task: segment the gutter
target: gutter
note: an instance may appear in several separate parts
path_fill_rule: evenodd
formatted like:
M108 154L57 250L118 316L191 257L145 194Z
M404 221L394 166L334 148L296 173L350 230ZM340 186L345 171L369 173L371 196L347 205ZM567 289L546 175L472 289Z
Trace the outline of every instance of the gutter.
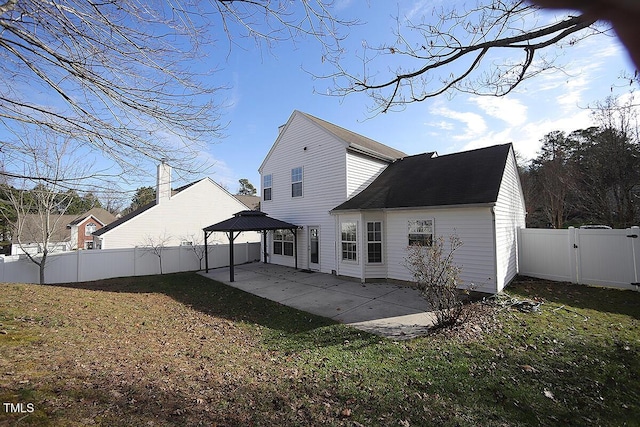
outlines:
M344 209L339 210L335 209L330 210L329 214L333 215L345 213L356 213L366 211L380 211L384 212L407 211L412 210L427 209L431 210L436 209L468 208L484 208L489 207L494 208L497 202L488 202L486 203L458 204L450 205L435 205L403 207L389 208L366 208Z

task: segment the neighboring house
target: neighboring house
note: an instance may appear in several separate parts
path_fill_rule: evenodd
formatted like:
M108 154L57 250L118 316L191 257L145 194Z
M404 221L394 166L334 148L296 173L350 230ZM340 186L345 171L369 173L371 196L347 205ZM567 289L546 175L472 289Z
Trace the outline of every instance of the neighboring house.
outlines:
M260 197L252 195L243 195L237 194L233 196L238 199L241 202L252 210L260 210L260 201L261 201Z
M82 249L92 249L93 241L92 233L113 221L115 217L105 209L99 208L94 208L83 214L79 215L50 215L51 235L49 239L48 249L50 253ZM12 243L11 255L20 255L27 252L33 255L42 252L42 222L38 214L29 214L24 219L21 235L22 247L18 244L16 238Z
M94 249L93 233L116 220L114 215L102 208L95 208L71 221L67 226L70 231L70 243L71 249Z
M171 167L163 162L158 167L156 194L156 200L122 217L103 228L93 233L94 246L99 249L129 248L139 246L159 245L170 246L202 244L204 239L203 228L231 217L236 213L249 208L208 177L204 178L174 190L171 189ZM236 243L261 241L258 232L247 232L238 237ZM217 233L208 240L212 243L228 243L223 233Z
M295 111L281 130L274 144L260 167L263 211L272 217L299 225L298 235L298 265L313 270L357 278L361 281L387 279L410 281L412 277L404 262L409 244L429 244L435 237L457 233L464 244L455 254L455 262L462 266L463 287L473 285L477 291L492 293L500 291L517 274L517 227L524 227L525 211L513 148L508 144L442 156L432 153L411 156L307 114ZM269 262L293 266L293 235L283 231L269 234L267 245Z

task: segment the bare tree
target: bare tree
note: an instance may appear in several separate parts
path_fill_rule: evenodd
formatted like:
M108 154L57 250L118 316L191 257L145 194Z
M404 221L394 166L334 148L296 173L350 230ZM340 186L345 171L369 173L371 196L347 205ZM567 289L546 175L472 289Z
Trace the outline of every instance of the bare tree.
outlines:
M189 234L191 235L182 236L181 239L184 242L183 245L188 247L194 254L199 261L199 270L202 270L203 266L202 264L205 256L205 249L204 245L203 236L201 235Z
M368 94L373 100L372 112L385 112L441 95L461 92L481 95L504 96L524 81L556 66L558 47L574 44L580 40L593 35L610 32L609 25L597 25L597 16L566 14L563 18L551 20L540 14L540 7L522 0L480 0L468 3L455 2L437 6L416 16L398 16L395 30L391 42L375 45L364 40L358 54L363 66L359 71L345 69L341 64L341 55L329 59L337 70L332 74L321 77L333 79L334 89L330 94L340 96L361 92ZM397 65L389 68L389 62Z
M68 191L69 184L86 179L91 175L91 163L77 161L68 150L70 145L50 135L41 139L23 141L21 156L17 157L23 162L21 165L22 177L2 176L5 189L3 203L0 208L3 217L12 223L12 236L29 260L39 266L39 280L42 285L45 280L45 271L49 254L55 250L57 231L67 225L61 223L68 208L73 201L73 193ZM27 247L36 244L35 254Z
M171 239L171 237L166 234L157 236L153 236L149 235L144 238L142 244L138 246L143 249L143 253L151 254L157 257L159 262L159 269L161 276L163 273L162 254L164 250L167 246Z
M336 24L325 2L310 0L287 2L275 0L210 0L206 2L179 0L168 2L157 0L108 0L97 2L78 0L0 0L0 103L0 126L10 131L18 125L28 126L31 133L44 129L52 131L81 147L96 149L116 162L123 170L128 171L145 159L169 159L176 169L194 171L198 155L205 143L217 138L223 128L215 100L220 88L212 84L212 72L198 72L211 66L197 61L206 56L216 37L227 35L230 47L244 37L266 45L304 35L316 37L326 49L335 48L338 39ZM9 141L3 141L2 151L14 149Z

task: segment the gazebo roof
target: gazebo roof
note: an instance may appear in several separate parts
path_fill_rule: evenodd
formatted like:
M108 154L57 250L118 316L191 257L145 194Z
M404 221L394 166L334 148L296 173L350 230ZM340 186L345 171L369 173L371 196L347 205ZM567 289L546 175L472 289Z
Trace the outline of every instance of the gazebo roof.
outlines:
M203 229L205 232L222 231L220 232L239 231L258 231L265 230L288 229L295 229L299 226L290 223L269 217L265 212L250 210L246 210L234 214L234 217L209 226Z

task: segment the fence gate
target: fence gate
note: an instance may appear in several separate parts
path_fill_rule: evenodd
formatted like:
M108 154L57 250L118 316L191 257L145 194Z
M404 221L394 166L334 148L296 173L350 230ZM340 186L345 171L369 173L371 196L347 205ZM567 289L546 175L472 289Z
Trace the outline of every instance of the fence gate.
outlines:
M571 227L565 230L519 229L519 260L520 274L553 280L570 281L574 283L596 285L629 289L638 289L640 261L640 228L634 227L627 229L577 229Z

